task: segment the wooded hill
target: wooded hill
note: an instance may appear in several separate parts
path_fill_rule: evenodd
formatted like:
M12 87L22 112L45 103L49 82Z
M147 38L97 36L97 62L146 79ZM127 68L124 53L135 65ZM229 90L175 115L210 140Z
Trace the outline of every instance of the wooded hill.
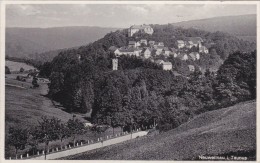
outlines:
M192 28L213 32L220 31L229 33L234 35L245 40L249 40L246 38L251 38L251 41L256 41L256 16L255 14L252 14L248 15L228 16L210 18L206 19L195 20L179 22L177 23L173 23L174 26L177 26L185 28Z
M47 61L50 56L52 60L60 52L54 52L58 49L64 49L81 46L95 41L103 37L107 33L111 31L115 31L115 28L109 28L95 27L81 26L77 27L70 26L72 27L64 27L42 28L6 28L6 56L19 58L36 59ZM48 57L47 59L44 57Z
M168 130L181 124L197 114L222 107L232 105L238 102L255 98L256 80L256 51L252 52L247 52L255 49L255 44L240 40L231 35L219 32L212 33L193 29L187 29L177 28L171 25L153 25L155 33L151 36L145 35L138 33L132 38L127 38L127 30L112 32L108 34L103 38L87 46L83 46L78 49L74 49L62 52L49 63L45 63L41 70L41 75L49 77L51 81L49 95L52 98L60 102L71 112L81 112L85 113L92 110L92 122L100 124L107 124L113 127L123 126L126 130L133 126L143 127L150 124L158 123L161 130ZM211 48L208 58L212 63L211 57L226 59L218 71L216 76L207 70L204 76L198 69L193 73L189 74L188 78L181 76L175 76L171 71L164 71L154 63L134 57L123 56L119 58L119 71L111 71L111 59L115 56L107 50L112 46L120 47L127 45L129 40L143 38L152 39L156 41L162 41L169 46L174 46L174 41L183 37L189 37L193 36L202 37L207 42L213 41L215 43ZM180 65L176 64L176 68L181 68L185 61L180 61ZM215 54L212 52L215 48ZM234 52L238 50L242 52Z

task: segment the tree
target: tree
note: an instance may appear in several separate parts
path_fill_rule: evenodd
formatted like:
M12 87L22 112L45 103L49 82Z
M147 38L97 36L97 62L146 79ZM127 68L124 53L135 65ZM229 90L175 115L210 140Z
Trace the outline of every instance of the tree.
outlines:
M18 150L22 150L26 148L25 147L28 142L28 133L27 129L15 128L11 127L9 130L8 140L8 144L15 147L16 160L17 158L17 154Z
M29 135L30 133L29 140L29 145L32 147L33 153L34 156L36 150L37 150L38 145L41 138L41 135L40 128L37 126L35 127L31 129L30 128Z
M62 148L62 141L69 136L69 130L67 126L63 123L62 123L60 119L54 119L54 127L56 132L56 136L57 134L59 141L60 139L61 144L60 144Z
M35 88L39 87L39 85L37 81L39 80L35 77L34 76L32 82L33 88Z
M5 66L5 74L11 74L11 72L8 66Z
M43 143L45 143L45 160L46 158L46 152L49 151L49 142L51 141L58 140L59 138L57 134L56 127L58 121L57 118L52 117L54 118L49 119L45 116L43 116L39 122L39 131L38 129L39 135L39 141Z
M85 128L83 123L81 122L77 119L76 119L72 118L74 119L69 119L67 123L68 131L69 135L72 136L73 140L73 144L75 147L75 140L77 135L79 135L83 134L85 130L83 129Z
M20 69L21 74L23 71L24 73L24 68L22 66Z

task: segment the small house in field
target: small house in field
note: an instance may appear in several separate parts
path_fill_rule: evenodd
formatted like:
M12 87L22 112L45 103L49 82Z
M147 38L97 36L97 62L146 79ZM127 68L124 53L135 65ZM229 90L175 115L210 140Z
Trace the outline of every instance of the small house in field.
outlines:
M170 62L163 62L162 64L163 70L172 70L172 63Z

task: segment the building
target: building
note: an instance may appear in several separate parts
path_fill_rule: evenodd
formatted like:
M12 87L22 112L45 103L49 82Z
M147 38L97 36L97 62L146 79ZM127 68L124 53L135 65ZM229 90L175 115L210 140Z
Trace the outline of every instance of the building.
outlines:
M129 41L128 46L129 47L137 48L135 47L137 47L137 43L134 41Z
M193 65L188 65L189 71L194 72L195 70L195 66Z
M192 48L193 46L197 47L201 47L202 45L203 39L200 37L188 37L187 40L187 48Z
M175 59L178 55L177 52L178 51L174 48L170 48L170 55L173 55Z
M163 64L165 62L163 60L159 59L160 60L156 60L155 63L159 65Z
M169 57L171 51L170 51L168 47L164 47L163 50L163 54L168 57Z
M162 64L163 70L172 70L172 63L170 62L163 62Z
M146 59L150 58L151 56L152 49L150 48L144 48L142 52L143 57Z
M140 31L144 33L146 33L152 35L154 31L153 32L153 28L150 27L152 26L146 25L135 25L131 26L128 30L128 37L131 37L136 33Z
M162 42L158 42L158 46L160 46L164 47L164 43Z
M180 59L185 61L189 59L187 58L189 58L187 54L183 53L181 53L176 57L180 58Z
M185 42L182 40L177 40L177 43L178 49L184 48L185 46Z
M190 58L195 61L195 60L199 60L200 58L200 56L198 52L191 52L189 55Z
M112 59L112 70L118 70L118 59L116 58L114 59Z
M149 45L152 46L154 46L155 42L156 41L149 41Z
M147 40L145 39L141 39L140 42L140 44L144 44L147 45Z
M202 47L199 47L199 52L202 53L208 54L209 53L208 49L204 46L200 46Z
M164 47L158 46L155 50L155 54L158 55L162 54Z

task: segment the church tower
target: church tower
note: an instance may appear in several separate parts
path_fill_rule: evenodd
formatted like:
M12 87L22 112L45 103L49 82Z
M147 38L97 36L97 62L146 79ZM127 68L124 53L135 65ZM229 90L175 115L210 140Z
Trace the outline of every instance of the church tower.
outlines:
M113 59L112 60L112 69L114 70L118 70L118 60L119 59L115 58Z

